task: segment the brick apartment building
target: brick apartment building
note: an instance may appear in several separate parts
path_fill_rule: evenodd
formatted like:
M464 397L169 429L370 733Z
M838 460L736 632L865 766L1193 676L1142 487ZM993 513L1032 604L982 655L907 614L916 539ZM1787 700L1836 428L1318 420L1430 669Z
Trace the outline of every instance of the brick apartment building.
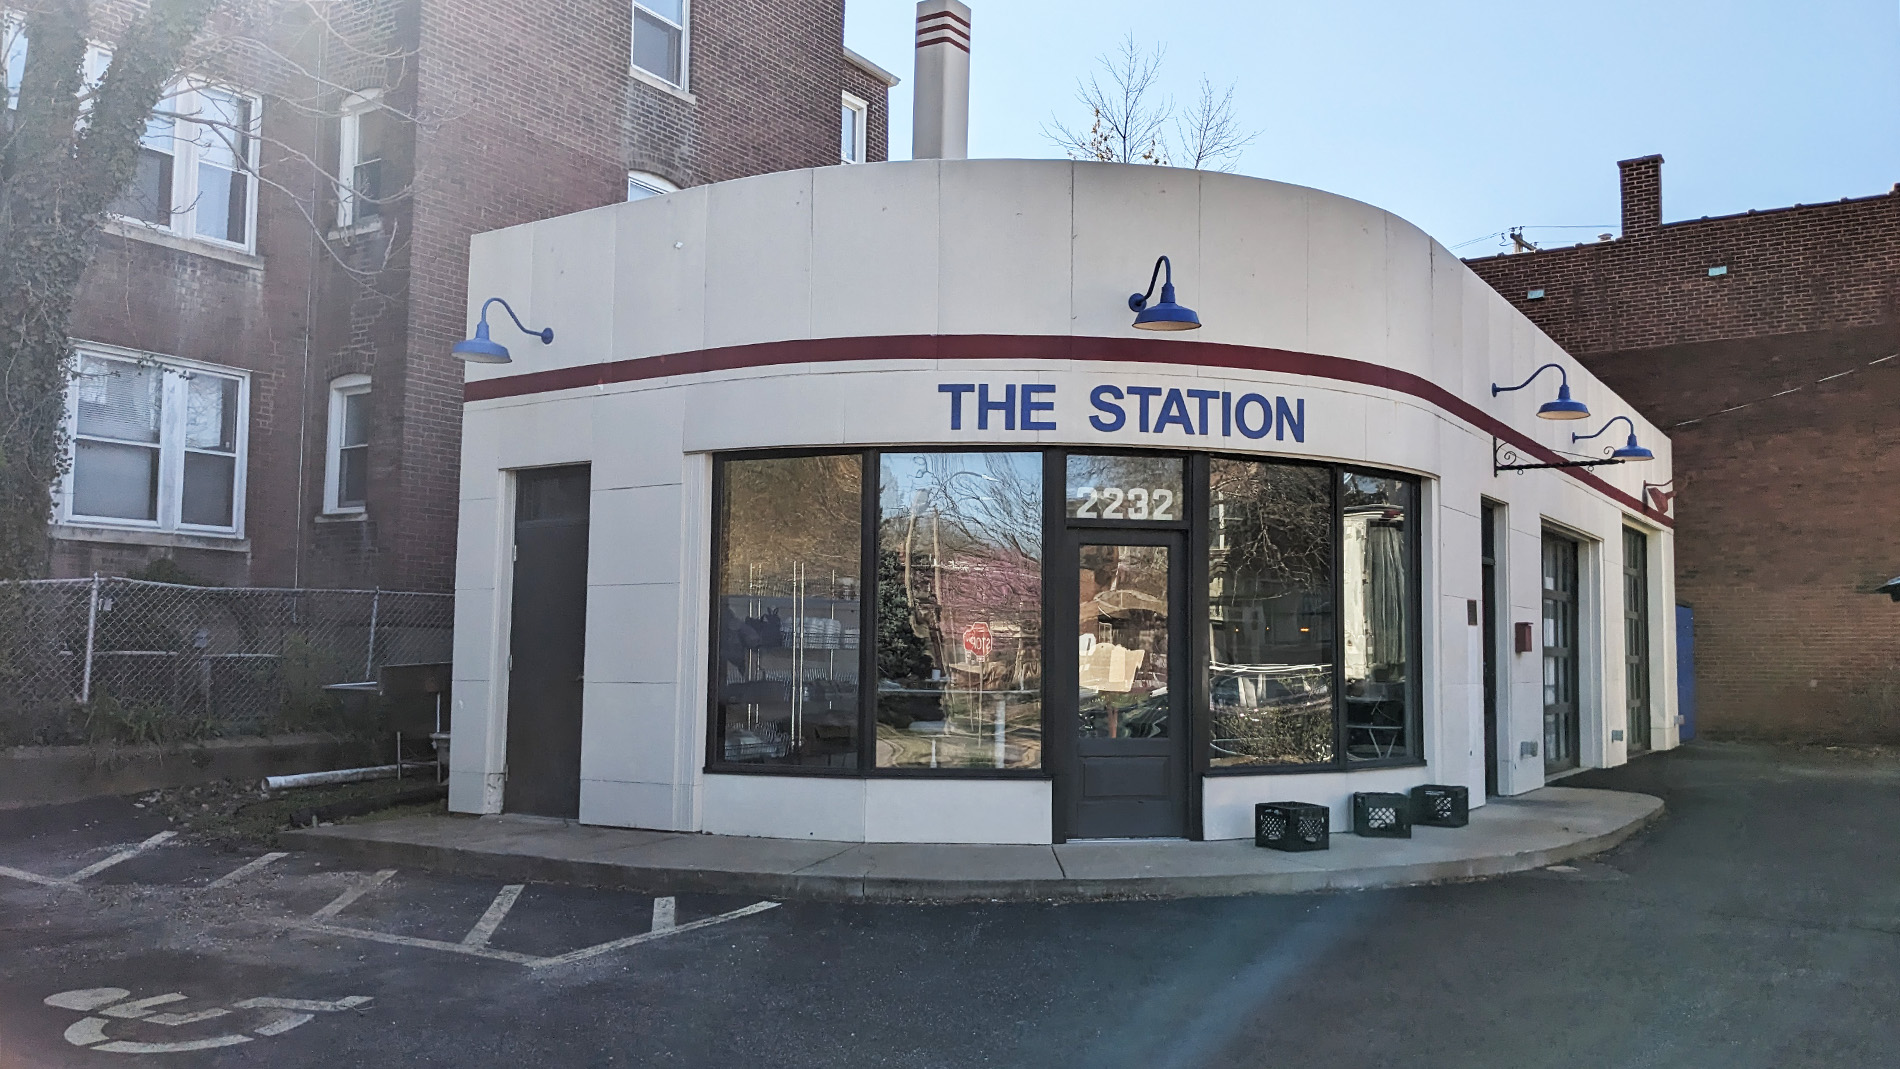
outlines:
M214 69L198 70L147 135L139 178L108 222L78 298L72 328L81 363L68 403L75 450L50 532L53 576L137 573L164 557L188 575L220 584L442 590L453 583L463 365L448 350L465 333L467 258L470 235L676 188L764 172L885 158L887 73L843 47L844 0L560 0L540 5L458 0L337 0L282 6L251 46L224 47ZM97 3L97 66L137 4ZM13 87L29 44L14 17L2 59Z
M1622 234L1611 241L1468 261L1472 269L1672 437L1675 449L1677 534L1678 595L1695 612L1695 673L1704 733L1852 742L1900 738L1900 607L1865 592L1900 572L1900 498L1892 482L1900 471L1900 359L1878 362L1900 352L1900 184L1889 194L1668 223L1662 221L1660 156L1621 162Z

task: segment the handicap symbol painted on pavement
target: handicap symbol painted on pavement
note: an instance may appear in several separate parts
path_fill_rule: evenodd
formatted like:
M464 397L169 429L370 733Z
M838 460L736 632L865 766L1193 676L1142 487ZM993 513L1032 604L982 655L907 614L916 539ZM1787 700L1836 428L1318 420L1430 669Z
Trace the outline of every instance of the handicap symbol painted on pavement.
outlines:
M311 1021L316 1013L341 1011L366 1005L373 1000L366 996L352 996L332 1001L259 997L190 1012L154 1012L160 1007L187 1001L188 997L178 991L134 1000L127 989L109 987L61 992L43 1000L46 1005L89 1014L68 1028L63 1035L68 1042L82 1048L113 1053L150 1054L204 1050L247 1043L259 1036L277 1036ZM247 1034L241 1030L201 1039L172 1042L147 1042L113 1039L105 1029L116 1020L176 1027L227 1017L238 1011L267 1011Z

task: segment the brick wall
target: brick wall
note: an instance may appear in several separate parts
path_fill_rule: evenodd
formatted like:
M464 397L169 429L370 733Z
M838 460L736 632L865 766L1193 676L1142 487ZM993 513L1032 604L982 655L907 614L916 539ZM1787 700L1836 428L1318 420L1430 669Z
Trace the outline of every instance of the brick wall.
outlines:
M248 370L253 373L245 546L210 550L205 540L109 535L55 538L52 547L54 574L124 573L166 556L203 578L225 583L443 589L452 583L457 505L462 366L448 351L463 335L468 242L474 233L620 201L628 169L651 171L684 186L769 171L837 163L839 94L847 88L871 102L870 159L883 159L887 125L886 90L842 55L843 0L694 0L688 93L669 92L628 75L631 14L626 0L562 0L534 6L490 0L337 0L322 12L334 34L280 20L274 50L296 62L239 61L216 75L264 96L264 163L255 257L211 257L182 244L105 237L75 305L74 337ZM334 234L334 191L305 160L333 161L340 88L383 88L385 102L402 115L386 163L385 189L413 184L414 196L384 207L380 229ZM322 517L330 381L346 373L372 376L369 501L363 518ZM138 6L133 0L106 0L95 10L99 38L110 41Z
M1703 731L1709 735L1828 741L1900 740L1900 605L1862 592L1900 572L1900 495L1891 491L1900 470L1900 360L1870 366L1870 362L1900 351L1900 193L1706 219L1660 224L1660 157L1623 164L1625 234L1615 241L1469 261L1472 268L1673 439L1675 450L1678 596L1696 615L1696 672Z

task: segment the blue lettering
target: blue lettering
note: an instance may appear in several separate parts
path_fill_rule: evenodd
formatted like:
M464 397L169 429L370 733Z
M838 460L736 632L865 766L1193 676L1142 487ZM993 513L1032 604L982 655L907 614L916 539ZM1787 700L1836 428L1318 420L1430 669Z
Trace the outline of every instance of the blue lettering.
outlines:
M1276 397L1277 411L1276 440L1283 439L1287 431L1291 430L1294 440L1303 444L1305 414L1303 398L1297 399L1295 408L1290 408L1285 397Z
M1129 387L1127 391L1128 395L1140 397L1139 416L1139 430L1143 432L1150 432L1150 411L1149 402L1151 398L1163 394L1163 389L1155 387Z
M1161 433L1163 429L1171 424L1179 424L1189 436L1195 434L1194 425L1189 415L1182 391L1178 389L1168 389L1162 405L1159 416L1155 424L1154 433Z
M1250 393L1241 397L1234 407L1234 418L1242 435L1250 439L1261 439L1273 429L1274 415L1272 404L1262 395ZM1249 404L1257 405L1261 411L1261 423L1257 429L1249 427L1245 414Z
M1099 385L1092 390L1090 397L1091 403L1099 411L1112 417L1112 422L1104 420L1102 416L1094 415L1090 416L1090 424L1099 431L1112 432L1120 429L1126 424L1126 414L1123 408L1115 402L1121 400L1124 396L1121 390L1112 385ZM1107 399L1111 394L1114 400Z
M950 430L962 430L962 409L961 405L962 395L966 393L974 392L975 388L974 384L939 384L938 392L951 394Z
M1054 401L1033 401L1033 395L1043 393L1054 394L1057 388L1051 384L1023 384L1021 388L1021 428L1025 431L1052 431L1058 429L1054 420L1038 421L1035 414L1039 412L1054 412Z
M991 401L988 384L980 384L978 388L977 414L978 430L988 430L990 412L1000 412L1004 418L1004 430L1015 430L1016 400L1016 388L1014 384L1004 386L1004 395L1002 401Z
M1221 433L1223 437L1231 437L1232 429L1232 396L1230 392L1221 392L1222 408L1222 429Z
M1216 391L1194 390L1186 391L1188 397L1197 399L1199 402L1198 417L1199 415L1198 434L1205 436L1209 434L1208 420L1209 416L1209 401L1223 395Z

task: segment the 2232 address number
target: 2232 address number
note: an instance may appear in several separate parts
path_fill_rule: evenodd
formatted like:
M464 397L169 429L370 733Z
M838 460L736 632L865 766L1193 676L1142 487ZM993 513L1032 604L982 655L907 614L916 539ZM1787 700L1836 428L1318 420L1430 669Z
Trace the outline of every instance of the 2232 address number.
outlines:
M1174 513L1176 498L1174 490L1164 488L1079 487L1076 492L1083 500L1073 513L1073 518L1114 520L1155 521L1171 521L1177 518Z

